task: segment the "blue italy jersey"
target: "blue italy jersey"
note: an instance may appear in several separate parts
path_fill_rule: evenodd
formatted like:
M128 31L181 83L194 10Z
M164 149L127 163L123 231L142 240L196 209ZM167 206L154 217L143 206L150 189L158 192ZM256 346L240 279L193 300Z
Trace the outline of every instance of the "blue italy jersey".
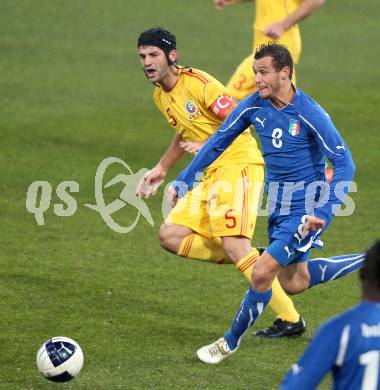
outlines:
M266 164L266 182L271 200L275 205L275 213L279 213L281 208L289 209L289 214L313 214L327 221L326 228L331 220L336 206L341 204L353 178L354 165L350 151L326 112L317 103L301 90L297 89L293 101L281 109L276 108L269 99L261 99L258 92L248 97L239 104L227 119L202 148L190 165L180 175L176 180L185 182L191 190L196 173L201 172L217 158L231 143L239 134L252 124L260 137L264 159ZM334 167L334 173L332 185L328 188L324 174L324 155L330 160ZM271 194L271 183L278 185L274 200ZM310 212L310 207L314 205L319 201L321 206Z
M300 359L298 363L293 365L287 374L280 390L297 389L307 390L315 389L325 375L331 370L335 390L348 390L352 389L359 390L380 390L379 372L380 368L380 304L369 302L364 302L353 308L330 320L321 327Z

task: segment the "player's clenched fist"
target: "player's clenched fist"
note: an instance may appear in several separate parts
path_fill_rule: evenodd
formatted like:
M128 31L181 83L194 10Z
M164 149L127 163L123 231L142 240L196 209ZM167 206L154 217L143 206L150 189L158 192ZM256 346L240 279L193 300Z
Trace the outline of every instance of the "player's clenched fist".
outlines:
M214 0L214 3L217 10L220 10L226 6L231 4L235 2L232 0Z
M180 141L182 142L179 142L180 147L186 151L187 152L193 154L197 153L200 150L204 143L200 142Z
M276 23L270 24L265 27L263 31L263 34L275 40L280 38L284 33L286 29L285 28L282 22L278 22Z
M147 198L156 194L158 188L163 182L166 175L166 171L159 164L151 170L146 173L141 179L137 187L136 192L136 196L141 198L143 197Z
M178 193L174 186L171 185L168 189L166 196L166 201L168 205L172 208L175 206L178 200Z
M303 234L307 234L307 232L312 231L317 231L325 226L325 222L323 219L313 216L307 216L307 218L303 226L302 230Z

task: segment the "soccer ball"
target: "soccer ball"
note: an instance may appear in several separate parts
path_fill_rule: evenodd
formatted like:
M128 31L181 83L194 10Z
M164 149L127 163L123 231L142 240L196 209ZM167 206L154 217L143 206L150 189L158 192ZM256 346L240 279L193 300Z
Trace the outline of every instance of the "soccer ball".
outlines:
M66 337L60 336L58 337L54 337L44 342L37 353L37 366L42 375L48 379L55 382L66 382L78 375L83 365L84 360L83 353L79 345L73 340Z

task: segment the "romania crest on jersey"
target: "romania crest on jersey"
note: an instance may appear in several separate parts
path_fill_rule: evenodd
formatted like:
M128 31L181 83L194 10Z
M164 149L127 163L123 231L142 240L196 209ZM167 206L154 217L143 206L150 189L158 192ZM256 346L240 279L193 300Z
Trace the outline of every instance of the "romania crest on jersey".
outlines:
M201 113L198 106L195 101L191 100L187 100L185 103L185 109L186 111L189 115L189 119L191 120L195 119L201 115Z
M297 120L291 119L290 122L289 126L289 130L288 130L291 135L294 136L298 135L300 133L301 127L300 122Z

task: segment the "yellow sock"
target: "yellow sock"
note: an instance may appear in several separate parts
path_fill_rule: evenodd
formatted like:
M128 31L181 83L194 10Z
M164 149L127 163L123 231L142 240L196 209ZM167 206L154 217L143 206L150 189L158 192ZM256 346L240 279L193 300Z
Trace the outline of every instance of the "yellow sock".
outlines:
M180 247L177 253L180 256L202 260L212 262L221 263L225 260L225 255L222 248L222 242L220 237L216 237L209 239L196 233L192 233L183 239L181 243Z
M286 294L282 288L277 278L276 278L272 285L272 297L269 303L269 305L274 312L277 316L277 318L294 323L299 321L300 315L295 308L292 300ZM244 275L248 280L251 284L251 276L253 267L259 256L258 250L255 247L250 253L241 259L239 261L236 266Z
M236 263L236 267L238 268L240 272L242 272L246 279L251 283L251 279L252 271L254 263L258 260L259 256L259 251L255 248L253 248L251 252L245 256Z

